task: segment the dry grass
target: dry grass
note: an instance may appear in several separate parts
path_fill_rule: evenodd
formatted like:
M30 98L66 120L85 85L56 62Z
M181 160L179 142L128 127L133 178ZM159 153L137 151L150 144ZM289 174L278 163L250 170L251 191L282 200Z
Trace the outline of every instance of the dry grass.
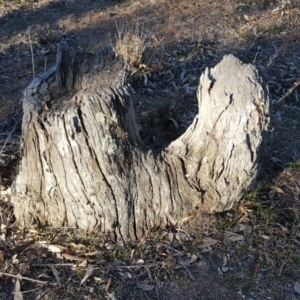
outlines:
M144 33L143 26L136 24L134 28L130 27L129 25L125 23L119 24L118 25L116 21L117 33L117 40L114 49L117 54L122 55L125 59L129 61L131 65L135 68L139 68L143 61L143 55L146 48L146 37Z
M43 228L38 231L21 229L11 226L13 221L12 208L2 201L0 213L2 252L0 256L0 271L15 275L19 273L23 276L48 281L49 285L43 287L30 281L23 281L22 290L24 297L51 299L113 299L113 291L118 299L163 299L165 295L161 283L176 284L183 290L186 282L194 287L193 296L189 297L174 288L168 295L168 299L200 299L199 294L205 290L200 283L210 287L217 282L220 287L211 299L225 297L221 290L229 287L245 299L297 299L298 295L293 292L293 283L299 279L300 258L299 253L300 232L299 193L300 164L298 158L288 169L253 188L236 209L220 216L206 216L206 226L203 215L180 228L153 231L140 242L124 248L117 245L108 237L104 237L97 233L90 235L79 233L71 228ZM134 25L116 20L117 33L115 51L126 58L137 72L135 77L144 79L143 74L137 73L140 66L156 59L159 67L155 77L147 76L154 85L162 78L159 71L169 70L170 66L165 64L166 58L172 58L171 63L183 64L188 73L196 65L185 65L189 60L193 64L198 56L202 67L207 66L210 57L220 55L219 45L226 39L226 47L232 42L249 43L250 47L257 44L265 37L285 38L288 43L267 53L257 52L256 63L266 62L267 68L279 73L283 71L286 52L296 46L299 39L299 11L296 5L288 5L283 9L272 12L281 1L229 1L153 1L154 5L147 4L154 16L149 30L144 22L149 18L149 9L145 18ZM96 44L98 35L97 19L103 11L99 8L78 16L83 25L93 21L89 31L76 33L77 19L70 26L68 18L64 19L65 32L60 32L57 24L30 24L40 16L26 15L29 19L22 19L24 30L31 26L35 55L41 47L48 49L60 40L62 33L68 38L72 33L82 39L89 35ZM14 94L8 96L2 91L1 99L3 121L13 107L12 99L20 97L15 92L28 84L31 80L31 66L30 55L21 54L30 50L24 36L22 41L16 26L15 39L9 39L4 52L19 57L20 67L12 60L11 78L15 78L15 69L29 68L30 72L21 73L12 89ZM290 107L279 111L285 119L278 127L282 132L273 148L286 153L275 155L282 159L300 148L295 143L298 138L290 138L291 131L296 132L300 127L292 128L286 120L289 111L295 106L294 121L299 122L298 102L286 99ZM150 109L152 113L151 133L157 123L167 123L174 133L174 125L167 122L169 117L175 118L182 106L173 106L168 95L162 95L169 101L161 102L161 95L149 94ZM208 39L215 42L214 49L206 49L198 42L190 56L185 37L191 38L193 42ZM174 261L168 257L185 260L191 259L196 253L196 262L177 270L175 265L165 269L162 265ZM14 282L7 276L2 276L1 280L8 295L14 288ZM136 280L158 288L151 295L136 286ZM87 271L89 262L95 266L94 273L84 284L79 285ZM245 239L232 242L225 237L231 232L240 235ZM32 5L35 1L15 0L16 8ZM223 268L225 256L229 270L218 276L217 267ZM39 69L44 70L45 56L39 55L36 62L40 61ZM288 84L286 91L280 90L280 96L286 95L298 77ZM217 242L203 249L202 244L209 238ZM164 80L161 87L152 88L156 93L167 87ZM144 89L138 96L139 103L145 101ZM122 19L122 8L113 12ZM173 40L175 47L167 47L166 42ZM12 147L16 140L7 140L6 144ZM145 55L146 48L154 50L149 56ZM62 284L57 286L56 269ZM3 150L0 143L0 159L4 159ZM27 82L21 87L19 80L26 78ZM295 53L294 60L299 63L299 54ZM296 87L291 90L293 96L300 87ZM49 59L56 54L50 51L47 55ZM287 136L292 140L290 144L284 142ZM286 144L287 150L280 146L282 141ZM181 68L176 72L174 76L180 76ZM178 101L186 106L185 98ZM206 263L207 268L203 277L203 267ZM258 37L254 35L253 28L257 29ZM189 272L196 277L195 281L191 279ZM3 189L1 196L7 199ZM6 32L14 31L11 26ZM13 46L19 50L13 53ZM6 68L4 75L10 75ZM61 252L54 252L56 246ZM88 6L97 2L89 2ZM62 6L66 12L68 7ZM209 281L205 282L206 274ZM1 256L4 252L4 262ZM45 248L44 241L49 247Z
M27 8L33 5L43 1L44 0L14 0L10 1L0 0L0 5L8 6L16 8Z
M7 116L13 112L14 106L14 102L10 99L9 99L4 95L0 94L0 105L1 109L0 114L0 123L4 121L7 117Z

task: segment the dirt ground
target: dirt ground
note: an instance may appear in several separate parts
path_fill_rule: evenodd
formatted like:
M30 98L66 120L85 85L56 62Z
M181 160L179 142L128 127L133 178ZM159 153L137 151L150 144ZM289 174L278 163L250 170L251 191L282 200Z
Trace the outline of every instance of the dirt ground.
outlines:
M81 1L56 0L34 1L18 0L8 1L0 0L0 184L1 190L0 231L0 299L189 299L300 299L300 84L300 1L236 0L201 0ZM17 166L22 114L21 103L23 91L33 79L55 64L57 42L66 41L70 47L94 52L104 45L116 46L125 36L127 44L132 44L136 36L144 45L142 54L132 64L132 86L135 92L132 97L140 133L145 143L154 149L161 149L185 131L197 113L196 90L201 73L208 67L215 66L225 54L232 53L246 63L252 63L259 69L268 84L272 105L271 128L257 185L247 193L239 205L229 212L213 216L196 216L179 228L149 232L148 236L132 245L120 246L108 237L96 233L87 235L70 228L49 228L25 230L13 227L13 214L9 201L10 186Z

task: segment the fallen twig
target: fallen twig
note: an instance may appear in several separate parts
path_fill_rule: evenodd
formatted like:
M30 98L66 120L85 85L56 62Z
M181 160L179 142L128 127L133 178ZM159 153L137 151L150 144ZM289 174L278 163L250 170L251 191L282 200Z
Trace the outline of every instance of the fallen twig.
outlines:
M73 263L52 263L54 264L48 263L34 263L36 264L31 264L30 267L49 267L54 266L52 267L59 266L77 266Z
M187 266L183 265L185 264L180 261L180 263L179 261L180 265L184 266L183 267L187 272L192 280L195 280L195 278L186 267Z
M36 288L24 291L21 291L21 294L24 294L33 292L41 289L41 287L37 287L39 288ZM12 294L15 294L15 292L12 292Z
M48 284L50 283L56 285L57 283L50 282L46 281L43 281L31 278L18 275L13 275L8 273L0 272L0 275L2 275L15 278L20 279L26 280L42 284Z
M130 268L128 269L133 268L145 268L154 267L158 265L160 263L158 262L156 263L155 263L144 265L140 264L142 265L134 265L124 266L110 267L111 270L123 269Z
M87 257L78 256L72 255L66 253L62 253L62 257L67 260L71 260L78 261L82 262L88 259L90 263L91 262L95 262L96 261L95 259L91 259Z
M29 41L30 45L31 53L32 63L33 79L35 78L35 68L34 59L33 48L31 40L30 29L28 28Z
M296 80L293 84L291 88L276 102L276 105L280 104L283 101L290 95L291 95L292 92L300 86L300 78Z

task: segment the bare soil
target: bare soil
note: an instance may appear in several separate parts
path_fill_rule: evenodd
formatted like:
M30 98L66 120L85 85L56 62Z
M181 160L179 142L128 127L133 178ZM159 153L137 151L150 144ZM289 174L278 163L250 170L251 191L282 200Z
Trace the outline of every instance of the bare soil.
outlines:
M12 1L0 1L0 185L1 189L0 230L0 287L1 299L12 299L18 295L24 299L248 299L300 299L300 113L299 81L300 77L300 4L298 0L282 1L191 0L91 1L46 0L38 2L18 0ZM115 46L121 32L137 33L137 29L146 46L141 60L132 67L132 86L135 92L132 97L135 106L137 123L143 140L155 150L165 146L185 131L197 113L196 90L199 78L204 69L216 65L226 53L233 53L244 62L256 65L268 83L272 104L272 125L258 182L232 211L213 216L194 216L180 227L153 231L135 244L124 246L116 245L112 238L95 233L88 236L71 228L49 228L25 230L13 227L13 211L9 203L9 192L18 161L22 112L21 107L22 93L34 77L41 74L55 63L57 42L66 41L70 47L94 52L104 45Z

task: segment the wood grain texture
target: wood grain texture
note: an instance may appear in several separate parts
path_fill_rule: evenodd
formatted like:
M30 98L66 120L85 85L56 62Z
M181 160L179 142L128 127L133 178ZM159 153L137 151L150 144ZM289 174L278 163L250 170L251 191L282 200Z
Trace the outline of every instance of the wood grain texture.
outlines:
M232 55L226 56L214 69L207 69L201 77L198 90L199 112L193 123L184 134L159 153L154 153L143 144L136 127L128 80L130 74L129 65L107 48L94 55L83 53L70 54L65 47L58 56L57 65L31 83L25 92L23 107L22 143L21 148L22 157L12 199L16 220L23 226L37 225L66 226L75 226L88 231L95 229L107 234L112 234L117 239L124 242L140 238L148 228L173 226L196 210L211 212L227 210L238 201L257 176L262 147L269 125L269 98L261 78L253 66L245 65ZM63 66L62 61L70 63Z

